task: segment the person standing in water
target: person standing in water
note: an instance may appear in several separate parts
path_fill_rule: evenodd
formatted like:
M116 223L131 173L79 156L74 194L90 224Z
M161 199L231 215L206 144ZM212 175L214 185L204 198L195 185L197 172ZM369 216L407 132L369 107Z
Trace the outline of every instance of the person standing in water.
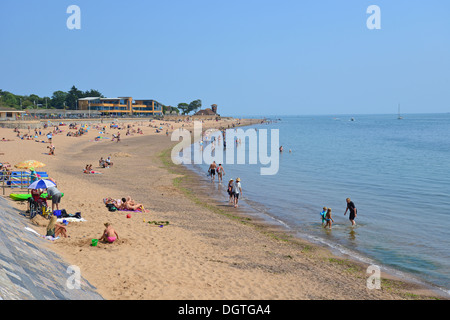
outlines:
M332 222L334 222L334 221L331 216L331 208L328 208L326 214L324 218L326 222L325 226L323 227L325 228L329 227L327 228L331 229Z
M229 203L234 203L234 197L233 192L234 184L234 180L232 179L230 179L228 183L227 190L227 191L229 195Z
M211 177L211 181L214 181L215 179L215 175L217 166L214 160L213 163L210 165L209 170Z
M224 174L225 176L225 172L223 167L222 164L219 164L218 168L217 166L218 181L221 182L222 182L222 178Z
M327 207L323 207L323 211L321 213L320 211L320 215L322 220L322 225L326 224L325 223L325 217L327 213Z
M347 207L344 214L345 216L347 212L348 209L349 211L349 219L351 222L353 227L354 226L356 225L355 219L357 215L357 210L354 204L351 200L352 199L348 198L346 199L347 205Z
M240 178L237 178L233 186L234 205L235 209L236 208L238 207L238 203L240 195L242 195L242 189L240 181Z

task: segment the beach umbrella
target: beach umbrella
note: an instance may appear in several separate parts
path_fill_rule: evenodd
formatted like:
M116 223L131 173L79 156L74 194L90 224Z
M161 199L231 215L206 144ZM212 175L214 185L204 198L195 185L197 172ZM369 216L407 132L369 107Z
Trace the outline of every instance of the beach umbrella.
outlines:
M15 167L21 169L38 168L46 166L44 163L34 160L27 160L22 162L21 162L15 165Z
M45 179L41 179L34 182L29 186L28 185L28 189L47 189L47 188L56 186L56 185L53 181Z

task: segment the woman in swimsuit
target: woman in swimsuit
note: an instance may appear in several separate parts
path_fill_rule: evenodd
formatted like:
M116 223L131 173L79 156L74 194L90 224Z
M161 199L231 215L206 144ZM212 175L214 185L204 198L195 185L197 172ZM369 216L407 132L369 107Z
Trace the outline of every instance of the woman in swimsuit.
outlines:
M325 217L326 224L325 224L324 228L327 228L327 225L330 230L331 228L332 222L334 222L334 221L331 216L331 208L328 208Z
M98 240L102 241L106 241L109 243L113 243L114 241L119 239L119 237L117 233L110 223L105 223L104 225L106 228L103 233L102 237Z

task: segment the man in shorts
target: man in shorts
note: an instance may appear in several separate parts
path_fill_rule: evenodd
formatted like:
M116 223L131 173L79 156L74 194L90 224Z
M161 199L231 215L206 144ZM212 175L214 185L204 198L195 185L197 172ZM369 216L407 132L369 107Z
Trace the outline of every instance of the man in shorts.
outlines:
M348 209L349 211L349 220L351 221L352 225L352 226L356 225L355 219L357 215L357 210L354 204L350 199L351 198L347 198L346 200L347 204L347 207L344 214L345 216L347 212Z
M209 169L211 177L211 180L214 181L215 177L216 170L217 166L214 160L213 163L210 165Z
M59 210L59 205L62 195L62 193L57 189L56 185L55 186L47 188L47 193L48 197L47 198L52 200L52 213L55 209L55 205L56 206L56 210ZM53 179L49 179L52 181L56 184L56 182Z

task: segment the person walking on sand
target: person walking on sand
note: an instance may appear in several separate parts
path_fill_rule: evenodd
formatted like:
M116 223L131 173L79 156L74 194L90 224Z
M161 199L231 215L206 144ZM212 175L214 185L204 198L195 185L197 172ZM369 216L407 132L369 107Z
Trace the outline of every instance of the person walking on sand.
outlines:
M215 175L217 166L214 160L213 162L210 166L209 169L211 177L211 181L214 181L215 179Z
M349 219L351 222L353 227L354 226L356 225L355 219L357 215L357 210L354 204L351 200L352 199L348 198L346 199L347 205L347 207L345 211L344 216L346 215L348 209L349 211Z
M217 166L218 181L221 182L222 182L222 178L224 174L225 176L225 172L223 167L222 164L219 164L218 168Z
M112 243L117 240L119 240L119 237L116 231L111 225L110 223L105 223L104 226L106 227L102 235L99 240L102 241L107 241L108 243Z
M331 229L332 222L334 222L334 221L331 216L331 208L328 208L324 219L325 219L326 223L324 227L325 228L329 227L327 228Z
M240 195L242 195L242 189L240 181L240 178L237 178L236 181L233 186L234 205L235 209L236 208L238 207L238 203Z

